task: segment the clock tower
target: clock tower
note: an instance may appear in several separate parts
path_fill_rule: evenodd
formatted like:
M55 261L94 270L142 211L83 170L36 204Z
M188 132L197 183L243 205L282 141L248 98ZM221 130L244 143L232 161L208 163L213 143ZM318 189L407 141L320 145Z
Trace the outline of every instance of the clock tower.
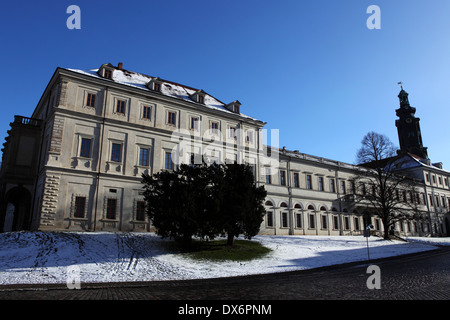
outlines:
M398 96L400 104L400 108L396 110L396 114L399 118L395 122L398 132L400 147L399 153L410 153L426 159L428 159L427 148L423 146L419 122L421 120L415 117L416 108L410 106L408 98L408 93L402 88Z

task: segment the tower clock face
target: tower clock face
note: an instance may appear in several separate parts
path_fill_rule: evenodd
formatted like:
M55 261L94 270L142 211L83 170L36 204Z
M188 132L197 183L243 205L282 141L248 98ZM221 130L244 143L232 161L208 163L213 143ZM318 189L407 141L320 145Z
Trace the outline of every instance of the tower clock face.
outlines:
M405 121L406 123L410 124L412 121L412 119L410 118L406 118Z

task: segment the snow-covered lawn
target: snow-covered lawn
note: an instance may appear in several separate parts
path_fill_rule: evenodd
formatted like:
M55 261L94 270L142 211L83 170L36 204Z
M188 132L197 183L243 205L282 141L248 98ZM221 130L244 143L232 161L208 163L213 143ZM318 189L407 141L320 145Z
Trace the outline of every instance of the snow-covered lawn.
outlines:
M96 282L147 281L209 278L278 272L306 269L349 262L367 260L366 238L359 236L257 236L253 238L273 251L262 258L248 262L217 262L192 260L185 255L167 252L163 243L168 242L151 233L108 233L104 232L92 233L63 232L55 233L32 232L0 233L0 284L39 283L66 283L68 273L75 265L75 270L80 272L81 283ZM450 238L409 238L410 242L387 241L374 237L369 237L369 251L371 259L386 257L434 249L433 244L450 244Z

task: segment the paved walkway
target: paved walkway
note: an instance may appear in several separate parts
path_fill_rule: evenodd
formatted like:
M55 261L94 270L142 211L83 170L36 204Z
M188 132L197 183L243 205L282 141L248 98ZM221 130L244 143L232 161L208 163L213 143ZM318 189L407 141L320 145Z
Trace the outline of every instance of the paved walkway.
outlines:
M374 261L370 262L380 268L380 279L381 289L368 289L367 280L372 274L367 273L368 263L353 263L331 267L285 273L201 280L169 281L137 283L81 284L81 290L70 290L64 285L36 285L0 286L0 299L65 300L183 300L317 300L340 300L345 299L382 300L450 300L450 247L443 247L437 250Z

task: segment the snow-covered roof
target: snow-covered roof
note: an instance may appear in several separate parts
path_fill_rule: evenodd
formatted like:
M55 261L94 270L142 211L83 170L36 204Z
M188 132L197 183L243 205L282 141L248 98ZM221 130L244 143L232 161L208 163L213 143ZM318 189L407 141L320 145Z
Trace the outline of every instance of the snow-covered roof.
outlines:
M160 93L166 96L193 103L200 105L191 98L196 92L204 92L193 88L170 81L161 79L157 77L152 77L139 73L113 67L109 64L112 68L112 78L109 80L117 83L147 91L153 91L146 86L152 80L156 80L161 84L160 89ZM209 94L205 93L204 101L201 105L212 110L217 110L222 112L239 116L250 120L262 122L262 121L241 113L236 113L226 108L227 105ZM101 79L105 79L98 74L98 69L84 70L67 68L67 70L90 76Z
M407 164L409 168L414 167L424 167L430 169L441 171L442 171L447 174L450 173L450 172L442 168L442 163L433 163L428 159L426 159L422 158L410 153L407 153L407 155L413 161L411 161Z

